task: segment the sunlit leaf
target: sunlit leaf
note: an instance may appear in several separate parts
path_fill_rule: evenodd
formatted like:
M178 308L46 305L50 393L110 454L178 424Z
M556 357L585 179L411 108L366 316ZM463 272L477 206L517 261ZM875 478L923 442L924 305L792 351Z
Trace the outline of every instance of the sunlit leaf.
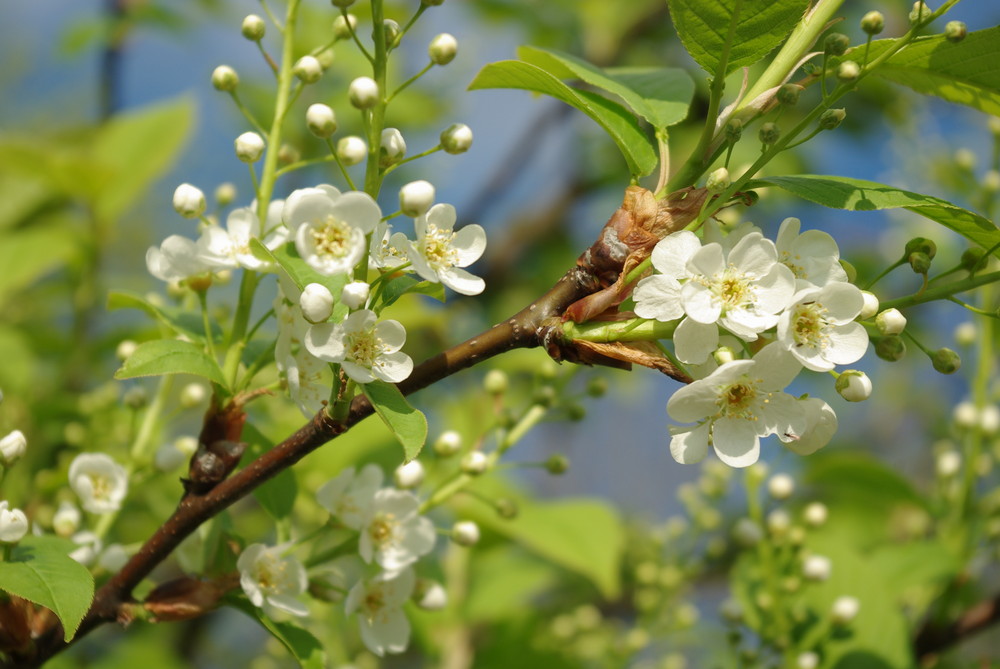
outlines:
M134 352L115 373L115 378L119 380L138 377L180 373L192 374L206 378L224 387L227 385L217 361L208 356L201 347L190 342L177 340L159 339L140 344Z

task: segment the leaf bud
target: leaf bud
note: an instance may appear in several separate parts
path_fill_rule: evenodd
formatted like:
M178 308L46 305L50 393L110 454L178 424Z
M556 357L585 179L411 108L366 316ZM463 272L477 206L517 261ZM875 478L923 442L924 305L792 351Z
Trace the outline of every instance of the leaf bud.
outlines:
M353 32L357 25L357 18L352 14L343 14L336 17L333 23L332 29L335 39L339 40L350 39Z
M905 246L904 251L907 256L912 253L917 252L921 252L927 254L932 260L936 254L936 244L932 240L922 237L915 237L907 242Z
M899 335L904 331L907 321L904 315L895 308L891 308L881 312L876 316L875 323L877 328L882 335Z
M839 375L835 383L835 389L844 399L850 402L858 402L866 400L870 397L872 390L872 383L868 376L863 372L856 370L847 370Z
M417 180L404 185L399 192L400 209L404 215L415 218L425 214L434 202L435 196L435 188L431 183L425 180Z
M819 127L823 130L832 130L837 128L843 121L846 117L846 110L843 108L838 108L836 109L829 109L823 112L820 117L818 123Z
M861 18L861 28L867 35L878 35L884 30L885 22L883 14L878 11L870 11Z
M440 136L440 144L445 152L451 154L460 154L466 152L471 146L473 139L473 135L471 129L466 124L456 123L451 125L443 131Z
M952 43L958 43L965 39L968 32L966 24L961 21L954 20L949 22L945 25L944 32L945 38Z
M319 60L315 57L311 55L304 55L293 66L292 71L295 76L301 81L306 84L311 84L317 82L321 77L323 73L323 69Z
M318 283L310 283L304 287L299 299L299 303L304 319L313 324L326 322L332 314L334 297L327 287Z
M346 284L341 291L340 302L352 310L357 309L365 305L368 299L370 292L370 285L363 281L353 281Z
M841 56L846 52L850 45L850 39L846 34L840 33L831 33L825 38L824 45L824 53L829 56Z
M848 596L843 596L836 599L833 604L831 610L831 618L835 625L845 625L851 622L858 614L860 607L860 603L858 599Z
M924 0L918 0L913 5L910 13L909 14L909 20L912 25L921 24L929 21L933 13L931 9Z
M348 91L349 100L352 105L359 109L368 109L378 104L380 97L380 91L377 83L374 79L365 76L355 78L350 84Z
M894 362L898 361L904 357L906 352L906 346L902 338L897 335L878 338L875 343L875 352L878 357L889 362Z
M25 454L27 447L27 443L26 438L20 430L14 430L0 440L0 464L4 467L10 467Z
M517 517L519 510L517 504L512 500L508 498L500 498L494 501L494 507L499 517L509 520Z
M236 71L231 67L227 65L221 65L216 67L211 76L211 80L213 87L220 91L227 92L231 92L235 90L239 83L239 77Z
M448 64L456 57L458 45L455 37L447 33L441 33L432 39L428 48L428 54L431 61L436 65L443 66Z
M560 475L569 470L569 461L566 456L559 454L554 454L545 461L545 467L549 474L556 475Z
M485 375L483 383L485 392L495 396L504 394L507 390L509 385L509 380L507 374L501 370L497 369L492 369Z
M264 21L260 16L253 14L249 14L243 20L241 28L241 32L244 37L251 41L258 42L264 37L266 29L266 25Z
M856 61L848 60L841 63L838 67L836 76L841 82L848 83L857 80L861 73L861 67Z
M930 268L931 264L931 259L927 254L920 252L913 252L908 257L908 262L914 273L926 275Z
M425 476L425 470L422 464L417 460L412 460L402 464L394 470L394 481L397 487L401 489L410 489L418 487L423 481Z
M340 139L337 144L337 158L346 166L350 166L358 164L366 158L368 151L367 146L364 140L357 136L348 136Z
M199 188L187 183L183 183L176 188L173 197L173 207L178 214L185 218L193 219L197 218L203 214L207 206L205 195Z
M219 207L225 207L232 203L236 199L237 191L235 185L230 182L224 182L217 187L214 192L214 199Z
M331 0L331 4L339 8L344 9L348 8L354 4L356 0Z
M405 156L407 147L404 139L400 131L395 128L386 128L381 132L380 147L380 164L384 167L397 163Z
M252 163L259 160L264 151L265 145L263 138L258 134L254 132L245 132L236 138L234 144L237 157L243 162L248 163Z
M706 183L706 189L711 193L719 193L727 189L731 184L731 179L728 169L724 167L720 167L709 174Z
M732 143L738 142L742 138L743 123L740 119L734 118L727 122L725 130L727 139Z
M462 442L461 437L457 431L451 430L442 433L433 444L433 450L438 456L447 457L457 454L462 449Z
M328 138L334 134L338 127L334 110L326 104L317 103L309 106L306 113L306 124L310 132L314 135L320 138Z
M489 462L487 457L482 451L474 450L466 454L462 459L460 463L460 471L471 476L477 476L483 474L489 467Z
M778 141L780 134L780 128L773 122L763 123L759 130L758 136L760 141L765 145L771 145Z
M932 353L930 357L932 362L933 368L940 373L945 374L951 374L957 371L961 365L961 358L956 352L948 348L940 348Z
M478 525L473 521L459 521L454 524L451 533L451 538L457 545L468 547L475 545L480 539L480 531Z

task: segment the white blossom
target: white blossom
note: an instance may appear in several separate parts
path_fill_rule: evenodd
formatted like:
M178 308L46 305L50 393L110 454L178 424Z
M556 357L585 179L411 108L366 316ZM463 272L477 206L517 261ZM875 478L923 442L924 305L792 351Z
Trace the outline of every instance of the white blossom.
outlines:
M380 208L367 193L353 191L343 194L331 186L322 185L317 187L297 190L286 199L282 217L289 229L294 231L296 247L299 254L313 269L326 276L342 273L349 273L362 257L366 245L365 235L372 232L381 218Z
M849 283L834 282L818 288L811 286L798 292L792 299L792 304L781 314L777 327L778 341L808 369L821 372L832 370L836 365L849 364L858 361L866 352L869 342L867 333L863 326L855 321L863 306L863 297L860 289Z
M197 244L199 255L206 264L213 268L226 267L230 268L241 267L251 270L260 271L268 268L270 264L254 256L250 248L251 239L257 238L268 248L273 250L285 242L288 234L287 229L280 227L265 238L259 219L252 208L239 208L229 213L225 229L218 225L209 225L204 228Z
M101 453L82 453L74 458L70 466L68 476L70 485L79 497L83 508L92 513L109 513L119 510L128 490L128 479L126 471L109 456Z
M79 528L81 520L81 513L78 507L71 502L63 500L53 517L52 524L53 529L57 535L64 537L68 537L74 534Z
M352 313L341 323L325 323L314 325L307 331L304 342L307 349L311 354L322 360L341 364L344 371L350 378L359 383L369 383L377 379L388 382L396 383L408 377L413 367L412 359L400 350L405 342L406 333L404 328L397 320L378 321L375 312L363 308Z
M263 608L270 616L274 609L298 616L308 615L308 607L297 597L306 591L307 583L306 570L300 561L293 556L283 556L282 553L287 549L287 545L271 546L257 543L249 546L241 553L237 563L237 568L240 572L240 583L244 592L255 607Z
M407 253L411 242L402 232L394 232L391 225L385 222L380 222L376 227L371 239L369 250L369 269L389 269L402 267L402 271L412 271Z
M862 291L864 303L858 318L861 320L866 320L874 316L878 313L880 304L878 297L869 291Z
M822 502L812 502L806 506L803 512L803 517L806 523L813 527L820 527L826 523L828 516L828 509Z
M356 476L354 467L345 469L336 477L325 483L317 492L317 502L348 528L358 530L363 526L371 515L376 493L382 485L383 477L382 471L377 465L367 464Z
M407 216L416 217L425 214L434 202L435 194L435 188L431 183L425 180L419 180L405 184L399 191L400 210Z
M410 625L401 607L409 600L415 585L415 576L411 567L397 572L383 572L368 580L357 583L350 591L345 603L345 610L348 614L357 612L359 617L361 638L366 647L377 656L381 657L388 653L402 653L409 643Z
M103 547L103 543L100 538L94 532L88 531L82 531L72 535L71 540L78 546L75 550L69 553L69 557L81 564L85 566L91 566L95 562Z
M394 481L397 487L404 489L408 489L417 487L423 482L425 474L425 469L419 460L412 460L398 466L394 472Z
M401 132L396 128L384 128L381 134L380 143L380 150L381 162L385 164L391 164L399 161L405 156L407 148L406 144Z
M806 579L813 581L825 581L829 579L832 569L832 563L830 559L824 556L818 555L813 555L806 558L803 563L803 574Z
M209 271L211 267L201 256L196 242L180 235L171 235L165 239L159 247L154 246L149 248L146 255L146 263L148 271L155 277L166 282L178 282Z
M412 493L391 488L382 488L375 493L367 516L360 532L359 552L363 560L369 563L374 561L386 570L395 571L408 566L433 549L436 537L436 533L432 522L419 514L420 501Z
M776 246L779 261L791 269L796 278L798 291L809 285L820 287L836 282L848 282L848 276L839 261L840 255L838 245L832 236L820 230L808 230L800 234L800 221L796 218L787 218L781 224L776 240Z
M19 541L24 537L28 530L29 526L27 518L23 511L15 508L11 509L7 501L0 501L0 543L15 543Z
M27 449L27 442L23 433L19 430L13 430L0 440L0 465L7 467L11 466L24 455Z
M787 449L799 455L810 455L829 443L838 428L838 422L836 414L830 405L818 398L808 397L796 400L805 417L805 426L801 433L778 433L779 438Z
M265 144L263 138L258 134L254 132L245 132L237 137L234 143L236 154L240 161L248 163L253 163L260 159L265 149Z
M464 546L471 546L479 542L480 536L480 531L478 525L473 521L460 521L455 523L452 529L451 536L452 540L459 545Z
M842 625L849 623L856 617L860 609L860 603L857 598L850 596L841 596L834 601L831 610L831 618L835 624Z
M787 499L793 494L795 486L792 477L786 474L775 474L768 482L768 490L770 495L777 500L783 500Z
M417 273L428 281L439 282L461 294L474 295L481 293L485 286L485 282L462 268L474 263L484 252L486 245L486 234L482 227L474 224L465 226L455 233L453 229L457 217L453 205L439 204L432 207L426 214L415 219L416 241L408 243L407 255Z

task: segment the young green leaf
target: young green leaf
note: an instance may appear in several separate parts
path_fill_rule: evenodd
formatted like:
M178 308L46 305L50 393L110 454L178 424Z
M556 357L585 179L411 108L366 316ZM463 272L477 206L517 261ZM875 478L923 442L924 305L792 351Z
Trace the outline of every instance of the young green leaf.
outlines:
M410 461L417 457L426 440L428 429L426 418L423 413L412 407L395 385L379 381L374 381L363 386L364 393L372 404L376 412L403 447L405 460Z
M736 22L724 75L743 67L752 65L768 54L785 39L809 8L809 0L667 0L673 22L681 41L689 53L699 65L712 75L716 75L722 55L727 47L726 40L735 17Z
M79 245L75 222L70 215L58 214L34 219L31 225L21 229L4 231L0 235L0 267L4 268L0 275L0 306L8 298L18 294L21 290L66 263L78 253Z
M201 318L190 313L168 307L155 305L138 295L123 291L110 291L108 295L107 309L111 311L121 309L134 309L141 310L178 334L198 342L204 341L203 325ZM217 334L222 334L215 326L213 322L213 331Z
M303 669L323 669L328 666L326 653L320 641L308 631L291 622L281 622L275 621L266 616L261 610L241 598L233 597L227 597L227 603L255 620L286 648Z
M867 211L897 208L903 208L931 219L986 248L991 248L1000 242L1000 231L991 221L980 215L938 198L898 189L879 183L839 176L797 175L769 177L751 182L750 188L765 185L777 186L805 199L827 207L858 211Z
M616 143L628 163L630 173L634 176L643 176L652 172L658 164L657 155L649 138L629 111L620 105L594 93L576 90L565 84L557 77L537 66L518 61L502 61L485 65L469 86L469 90L494 89L523 89L545 94L562 101L585 113L602 127Z
M28 535L15 546L11 561L0 563L0 590L21 597L53 611L63 624L65 642L71 640L92 602L94 589L94 581L88 569L67 555L75 546L69 541L54 537Z
M319 283L329 289L335 298L339 297L343 288L350 279L346 274L339 274L332 276L326 276L319 273L306 263L299 255L293 242L289 242L273 250L268 249L259 239L251 238L250 243L251 253L258 259L278 264L292 280L301 291L309 283ZM337 322L343 319L349 311L347 307L338 301L334 306L332 321Z
M426 295L440 302L445 302L445 295L444 288L441 284L417 279L410 275L404 275L388 280L382 293L383 305L387 306L393 303L405 294L421 294Z
M198 345L185 341L161 339L142 343L114 375L118 380L138 377L180 373L192 374L204 377L224 387L226 383L218 363L204 352Z

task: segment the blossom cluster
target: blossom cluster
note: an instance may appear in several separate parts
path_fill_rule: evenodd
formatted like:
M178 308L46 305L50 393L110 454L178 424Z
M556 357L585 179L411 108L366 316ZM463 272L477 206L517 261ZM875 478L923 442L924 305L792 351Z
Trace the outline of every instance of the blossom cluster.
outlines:
M711 444L721 461L742 468L758 461L761 438L774 434L792 451L808 455L827 443L837 428L836 414L826 402L816 398L797 398L783 391L803 368L819 372L832 372L836 366L854 363L865 354L869 341L866 329L855 320L865 312L866 294L850 282L839 260L839 250L833 237L819 230L800 231L800 221L791 217L782 223L775 242L765 238L759 229L746 223L724 236L715 225L707 225L702 240L691 231L674 232L657 244L650 259L657 273L641 280L633 293L637 316L677 324L673 337L676 358L688 365L696 381L676 392L667 403L668 414L675 420L696 425L672 429L671 453L679 463L700 462Z

